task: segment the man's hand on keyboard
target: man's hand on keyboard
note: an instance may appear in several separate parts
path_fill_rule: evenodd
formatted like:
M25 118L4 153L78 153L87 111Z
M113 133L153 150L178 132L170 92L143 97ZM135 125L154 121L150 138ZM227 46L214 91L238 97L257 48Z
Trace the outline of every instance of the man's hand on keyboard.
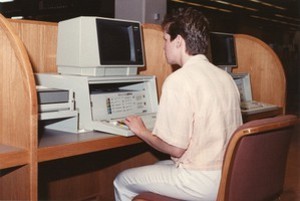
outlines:
M149 132L149 131L146 127L141 117L140 116L132 115L133 116L129 116L125 118L124 122L132 132L136 134L138 136L140 136L144 134Z

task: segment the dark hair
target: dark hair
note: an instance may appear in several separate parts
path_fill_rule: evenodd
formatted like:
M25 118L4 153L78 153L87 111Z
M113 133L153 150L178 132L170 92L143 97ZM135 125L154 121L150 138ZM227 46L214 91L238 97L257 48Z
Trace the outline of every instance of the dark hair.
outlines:
M171 41L175 39L179 35L185 40L187 53L191 55L202 54L206 54L208 46L209 36L209 25L208 21L204 15L199 11L195 9L188 7L190 8L180 8L166 15L163 22L162 21L162 26L163 30L171 36Z

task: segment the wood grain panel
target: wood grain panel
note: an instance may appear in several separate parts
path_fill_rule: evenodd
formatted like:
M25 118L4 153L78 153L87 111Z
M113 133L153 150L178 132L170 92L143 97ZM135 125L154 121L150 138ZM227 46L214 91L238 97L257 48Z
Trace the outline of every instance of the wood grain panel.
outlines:
M0 179L0 185L2 192L0 195L0 199L19 200L25 199L30 200L37 200L37 165L36 161L37 143L37 100L33 72L31 66L25 47L8 21L0 14L0 67L1 71L0 80L0 129L0 144L11 146L25 151L1 153L0 157L2 160L11 156L20 157L18 160L11 160L10 166L13 167L22 163L26 163L24 167L13 170L8 174L2 175Z
M146 67L140 70L140 74L145 75L155 75L157 80L158 97L160 97L161 93L161 88L163 83L165 79L173 70L172 66L168 64L165 58L164 51L163 49L164 45L163 33L159 25L151 24L144 24L143 27L144 47L145 51Z
M30 168L29 165L24 165L26 166L23 166L1 170L0 187L0 199L3 200L19 200L17 201L24 200L37 200L32 196L30 191L31 181L28 177L28 172L30 172Z
M286 97L286 81L283 67L278 57L272 49L266 44L262 41L254 37L248 35L240 34L236 34L235 36L237 52L238 68L233 69L233 72L249 72L251 81L253 95L253 99L259 101L274 104L279 106L283 108L283 113L285 113Z
M45 22L25 20L8 20L13 25L26 48L32 65L33 71L36 73L57 72L56 61L57 36L58 27L57 23Z

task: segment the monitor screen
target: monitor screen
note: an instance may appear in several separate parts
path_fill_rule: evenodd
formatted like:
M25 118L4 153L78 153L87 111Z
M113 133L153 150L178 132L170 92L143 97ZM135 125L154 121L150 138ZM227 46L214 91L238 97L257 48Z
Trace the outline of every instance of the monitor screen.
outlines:
M211 32L210 35L210 39L211 55L212 63L222 68L227 68L236 67L237 65L236 52L234 36L233 34L217 32Z
M124 65L124 66L132 64L143 65L143 59L141 41L140 27L138 23L133 22L112 20L102 19L98 18L100 19L96 19L99 48L100 59L101 59L100 63L104 65Z
M142 32L140 22L128 20L109 18L82 16L59 22L58 31L57 60L58 72L62 74L74 74L94 76L137 75L137 67L144 67L144 57Z

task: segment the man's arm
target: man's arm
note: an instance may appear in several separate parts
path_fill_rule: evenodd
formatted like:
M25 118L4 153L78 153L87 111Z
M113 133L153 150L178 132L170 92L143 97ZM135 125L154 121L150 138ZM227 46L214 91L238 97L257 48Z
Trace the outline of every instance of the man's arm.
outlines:
M186 150L178 147L173 146L167 143L158 137L152 134L145 126L142 120L139 116L130 116L125 119L125 123L133 133L134 133L140 138L148 144L157 150L164 153L168 154L173 157L178 158L180 158Z

